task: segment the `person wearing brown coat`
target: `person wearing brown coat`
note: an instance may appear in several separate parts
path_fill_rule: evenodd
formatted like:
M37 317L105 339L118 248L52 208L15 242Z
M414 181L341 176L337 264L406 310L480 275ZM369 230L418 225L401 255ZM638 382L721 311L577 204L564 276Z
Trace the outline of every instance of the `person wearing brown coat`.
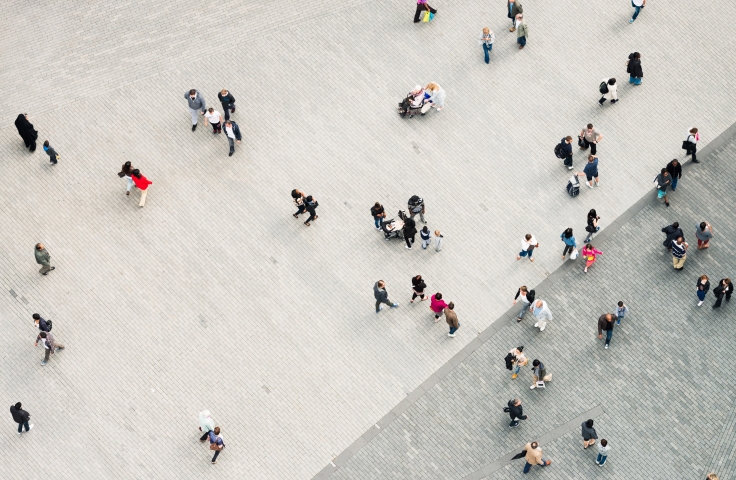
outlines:
M524 468L523 473L527 474L533 465L538 465L541 467L545 467L551 464L551 460L544 460L542 457L542 451L539 447L538 442L530 442L525 445L524 450L526 453L525 457L526 463Z
M459 324L457 316L453 309L454 309L454 303L450 302L444 310L446 321L450 327L448 335L450 337L455 337L455 333L458 329L460 325Z

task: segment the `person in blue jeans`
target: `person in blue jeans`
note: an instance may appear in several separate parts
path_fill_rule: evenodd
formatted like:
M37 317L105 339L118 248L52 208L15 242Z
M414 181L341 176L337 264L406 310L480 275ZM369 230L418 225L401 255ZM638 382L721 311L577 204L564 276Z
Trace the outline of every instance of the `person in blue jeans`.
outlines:
M623 301L619 301L617 305L616 312L615 311L617 318L617 325L620 325L622 320L624 319L629 310L627 306L625 305Z
M670 187L673 192L676 191L677 184L682 175L682 168L677 159L673 159L672 161L667 164L666 168L668 172L672 178L672 182Z
M598 175L598 157L592 154L588 158L588 163L584 166L583 172L579 172L574 175L582 177L585 176L588 183L589 188L594 188L594 180L595 182L595 186L599 186Z
M216 426L213 431L209 432L210 449L215 451L214 455L211 461L212 465L217 463L217 458L222 450L225 446L224 442L220 433L220 427Z
M646 4L646 0L631 0L631 4L635 11L631 19L630 18L630 23L634 22L638 16L641 10L645 5Z
M598 322L598 338L603 338L602 332L606 331L605 349L608 349L612 337L614 326L614 321L615 315L608 313L600 316Z
M596 459L596 463L601 467L603 467L606 461L608 455L611 448L608 444L607 439L602 439L598 447L598 454Z
M539 245L534 236L530 234L526 234L524 238L521 242L521 250L517 256L517 260L519 260L523 257L527 257L527 255L532 263L534 261L532 257L534 248L535 250Z
M489 55L493 47L493 43L495 39L495 37L488 27L484 27L479 37L479 44L483 47L485 58L485 63L489 64L490 59Z
M552 463L551 460L544 460L542 457L542 451L539 447L538 442L532 442L525 445L524 450L526 452L525 457L526 463L523 470L523 474L527 474L533 465L539 465L540 467L544 467L548 466Z
M15 422L18 423L18 434L21 435L24 427L26 432L33 428L33 424L29 424L30 415L27 411L23 410L21 402L19 402L14 405L10 407L10 412Z

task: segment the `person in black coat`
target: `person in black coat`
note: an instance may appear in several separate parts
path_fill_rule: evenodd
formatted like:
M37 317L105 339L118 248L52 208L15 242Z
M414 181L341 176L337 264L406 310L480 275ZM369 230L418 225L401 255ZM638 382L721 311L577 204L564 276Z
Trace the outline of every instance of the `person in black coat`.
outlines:
M519 420L525 420L529 417L523 414L523 407L521 406L521 402L518 398L508 401L508 407L504 410L509 413L511 420L509 425L512 429L519 425Z
M673 159L672 161L667 164L666 168L672 179L671 188L675 192L678 181L682 174L682 167L677 159Z
M684 233L680 227L678 222L674 222L673 224L665 227L660 230L667 235L667 236L663 244L668 250L672 250L672 241L680 237L684 237Z
M627 71L630 75L630 79L629 82L635 85L640 85L642 80L643 75L643 71L641 65L641 56L639 52L634 52L629 55L629 60L627 63Z
M426 288L426 284L423 279L421 275L418 275L412 278L413 294L410 303L414 303L414 300L419 296L422 302L429 299L424 292Z
M42 332L50 332L52 327L50 323L46 320L42 318L39 314L35 313L32 316L34 323L38 328Z
M38 133L33 126L28 120L27 114L19 114L15 122L15 125L27 148L33 153L36 149L36 141L38 137Z
M710 284L707 275L703 275L699 277L696 283L697 291L696 291L699 301L697 306L701 306L704 302L705 297L707 293L710 289Z
M414 242L417 231L416 227L415 222L412 218L406 217L404 220L403 234L406 242L406 249L412 249L412 245Z
M714 288L713 292L717 299L716 303L711 307L714 309L720 307L724 296L726 297L726 302L730 301L730 298L734 290L734 287L729 277L724 279L720 280L718 286Z
M218 98L222 105L226 121L230 119L230 114L235 112L236 107L235 104L235 99L232 95L227 89L223 89L219 94L218 92Z
M24 426L27 433L32 427L33 429L33 424L28 424L30 417L29 413L21 408L22 406L21 402L19 402L14 405L10 407L10 412L15 422L18 423L18 434L20 435Z

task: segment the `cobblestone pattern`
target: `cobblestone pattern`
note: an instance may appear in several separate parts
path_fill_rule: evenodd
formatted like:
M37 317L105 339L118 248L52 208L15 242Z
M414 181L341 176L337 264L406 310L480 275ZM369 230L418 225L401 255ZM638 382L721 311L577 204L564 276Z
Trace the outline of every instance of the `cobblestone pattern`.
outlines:
M435 23L412 25L413 6L384 0L304 2L195 2L188 0L170 6L141 2L52 4L2 3L0 15L11 20L0 41L3 54L0 147L7 174L0 195L7 209L0 235L5 254L0 257L3 368L7 373L0 381L7 405L22 400L37 423L33 433L5 446L9 462L0 463L0 477L42 478L54 474L91 478L174 476L193 479L211 467L195 438L197 411L210 408L229 444L217 467L219 475L259 478L310 478L508 308L510 290L520 284L536 285L560 265L556 244L563 224L582 228L585 211L594 206L608 222L651 188L653 172L678 151L685 129L698 124L705 144L732 122L736 91L723 88L736 74L713 44L728 52L734 40L721 35L736 22L736 5L726 4L705 28L709 6L682 1L649 5L635 25L628 26L629 7L613 12L606 1L525 4L532 32L528 47L520 53L506 27L504 3L441 1ZM444 252L407 251L373 232L367 208L378 199L394 212L415 192L427 199L429 226L446 232ZM563 192L568 175L551 153L555 142L590 121L601 128L601 187L572 200ZM198 87L211 105L223 85L239 99L236 116L246 138L230 158L224 138L214 138L203 124L192 134L183 93ZM434 325L425 305L408 306L410 276L420 273L455 302L463 326L456 339L446 339L444 325ZM447 88L447 109L406 122L395 115L394 104L415 84L434 80ZM635 90L622 84L620 104L598 110L595 90L601 76L623 75L626 55L636 48L644 53L645 84ZM56 320L54 333L69 347L42 370L29 316L37 311ZM28 112L42 140L49 139L63 159L51 168L43 151L26 152L12 124L19 112ZM129 159L154 182L144 210L123 195L123 183L114 173ZM288 192L296 186L317 196L321 218L308 230L292 218ZM371 285L382 277L401 309L374 316ZM542 243L533 265L513 260L521 236L530 230ZM31 249L40 240L47 245L57 269L47 277L38 276ZM475 38L484 24L498 34L491 66L485 66ZM596 57L584 60L584 44Z
M694 285L698 276L708 274L714 284L725 276L733 277L736 227L722 203L723 192L731 190L736 167L736 138L699 166L686 170L668 209L655 200L598 247L605 253L586 275L580 263L568 270L562 278L537 291L537 297L545 299L556 316L543 334L531 327L532 321L514 322L500 331L337 471L331 478L460 479L531 441L599 403L606 413L594 421L599 437L608 439L614 451L604 469L595 465L593 452L583 451L579 430L543 446L545 457L553 459L554 466L543 473L545 478L588 478L594 475L604 478L699 478L712 469L727 478L734 473L731 450L734 385L724 368L731 363L736 339L731 325L734 304L712 311L713 295L709 294L705 306L697 307ZM517 380L511 380L502 360L507 350L521 344L530 359L541 358L554 378L543 391L529 390L530 375L525 368ZM692 246L683 272L674 272L670 255L662 246L660 227L679 220ZM617 300L623 300L632 311L614 332L610 349L605 351L596 331L598 315L614 310ZM519 397L529 418L516 429L508 429L508 415L501 412L508 399ZM717 233L709 250L696 250L694 225L704 219L712 223ZM521 459L487 477L495 479L516 478L524 465Z

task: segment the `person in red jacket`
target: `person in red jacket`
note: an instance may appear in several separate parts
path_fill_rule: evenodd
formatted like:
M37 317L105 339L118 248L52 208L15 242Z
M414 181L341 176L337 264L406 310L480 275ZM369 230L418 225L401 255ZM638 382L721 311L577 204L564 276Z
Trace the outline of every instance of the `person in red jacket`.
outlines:
M147 193L148 186L153 183L141 174L139 169L134 169L131 176L136 187L142 191L139 205L142 208L145 204Z

